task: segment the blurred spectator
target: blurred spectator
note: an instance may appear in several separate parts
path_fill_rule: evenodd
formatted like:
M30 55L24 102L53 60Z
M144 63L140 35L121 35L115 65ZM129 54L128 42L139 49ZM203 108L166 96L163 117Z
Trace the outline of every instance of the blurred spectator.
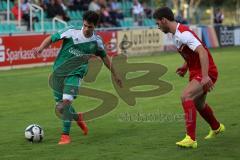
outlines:
M116 23L116 18L115 20L111 17L109 12L109 8L105 7L107 6L103 6L101 7L100 16L100 26L103 27L107 27L118 26L117 21Z
M77 11L75 10L83 11L87 11L88 9L89 4L91 0L70 0L70 2L68 6L70 10L74 10Z
M144 10L141 4L138 0L134 0L133 2L132 15L133 13L134 23L141 26L143 24Z
M62 0L57 0L57 4L59 4L62 8L64 11L64 12L67 11L68 8L66 6L63 2Z
M105 0L98 0L98 3L100 7L105 6L107 6L107 1Z
M30 10L29 6L30 4L28 0L22 0L21 2L21 6L22 18L27 24L27 30L30 30ZM33 14L32 18L33 24L36 20L37 23L39 21L38 17Z
M146 2L144 2L142 6L143 6L145 15L147 18L152 18L152 9L148 6Z
M41 1L42 0L31 0L31 3L33 3L37 5L40 5Z
M82 0L70 0L69 3L68 7L69 7L70 10L75 10L73 11L79 10L83 10L82 5Z
M29 21L30 17L29 13L30 15L30 11L29 4L28 0L22 0L21 3L21 9L23 16L22 18L27 22Z
M51 1L47 0L41 0L40 3L44 5L46 5Z
M21 9L20 12L20 17L19 14L18 1L16 1L12 9L11 10L11 11L15 18L17 20L21 19L23 15Z
M90 4L89 5L88 9L92 11L94 11L100 13L100 8L101 10L99 3L98 5L98 0L92 0Z
M186 20L183 16L183 11L178 12L180 13L175 17L176 22L183 24L188 24L187 18Z
M90 4L91 0L82 0L82 9L83 11L87 11Z
M109 9L110 7L110 12L109 12L112 18L115 19L123 19L123 15L120 4L117 0L109 0L108 3Z
M221 8L217 8L214 13L214 24L222 24L222 23L224 19L224 15L220 9Z
M47 4L46 5L47 18L55 18L53 17L57 16L57 14L56 10L54 6L55 4L55 0L49 0L51 1Z
M50 2L50 0L41 0L40 2L40 6L45 10L47 10L47 6Z
M65 12L64 9L63 5L62 0L50 0L50 2L47 6L47 16L48 18L52 18L57 17L65 21L69 21L70 19Z
M69 0L68 7L70 10L75 10L73 11L80 10L81 6L81 0Z
M42 3L46 5L51 2L49 1L51 0L42 0Z

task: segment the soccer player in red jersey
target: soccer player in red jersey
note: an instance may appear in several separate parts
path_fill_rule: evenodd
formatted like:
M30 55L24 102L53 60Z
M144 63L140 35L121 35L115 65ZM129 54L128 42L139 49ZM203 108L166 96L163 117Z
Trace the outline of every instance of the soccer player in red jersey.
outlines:
M189 71L189 83L184 90L181 97L182 104L185 116L186 136L183 140L176 143L179 147L193 148L197 148L196 133L195 134L196 126L196 110L204 118L211 128L210 132L204 139L210 139L214 137L219 133L223 132L225 129L224 125L219 122L216 118L211 108L205 100L208 92L210 92L213 88L218 76L217 68L209 51L207 48L194 32L190 30L187 26L177 23L174 19L174 15L172 11L167 7L163 7L156 10L154 14L154 18L158 27L162 32L167 33L173 33L173 40L180 54L184 58L185 62L182 67L177 69L177 74L182 77L186 74L187 70Z

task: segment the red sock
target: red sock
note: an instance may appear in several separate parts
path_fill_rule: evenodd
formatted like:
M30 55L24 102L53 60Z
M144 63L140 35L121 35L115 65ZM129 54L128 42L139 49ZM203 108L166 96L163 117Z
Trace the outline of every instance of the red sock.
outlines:
M191 140L195 140L195 136L196 124L196 108L194 102L191 100L187 100L182 103L185 115L185 122L187 134L188 135L193 139Z
M219 128L220 124L216 119L211 108L208 104L205 104L204 108L203 109L199 111L200 115L204 118L211 127L214 131L215 130Z

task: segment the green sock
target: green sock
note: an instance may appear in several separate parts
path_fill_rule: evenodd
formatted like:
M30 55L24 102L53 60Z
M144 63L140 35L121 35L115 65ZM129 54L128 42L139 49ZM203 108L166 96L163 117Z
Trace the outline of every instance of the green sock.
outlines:
M63 129L62 130L63 134L65 134L69 135L71 126L71 121L67 120L63 120Z
M65 134L69 134L70 132L72 117L72 113L71 115L70 108L72 106L68 105L66 106L64 106L63 111L63 131L62 129L64 135Z
M63 134L69 134L71 126L71 121L74 119L76 122L78 119L78 115L75 110L71 105L67 105L69 106L64 106L63 115Z
M63 120L63 134L65 134L69 135L71 126L71 122L73 118L76 122L78 119L78 115L74 108L72 107L74 106L69 105L71 106L65 106L64 108L63 115L64 119Z
M69 110L71 114L73 120L74 119L76 122L78 119L78 115L73 106L70 106Z
M73 120L77 121L78 119L78 115L74 108L70 105L66 106L64 106L63 113L63 120L71 120L69 121Z

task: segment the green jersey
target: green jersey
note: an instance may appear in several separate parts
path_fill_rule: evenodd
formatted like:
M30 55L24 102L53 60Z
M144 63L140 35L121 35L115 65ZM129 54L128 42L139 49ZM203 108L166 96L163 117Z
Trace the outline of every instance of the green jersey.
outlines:
M99 56L102 58L106 56L106 51L105 53L103 42L100 36L94 33L91 37L87 38L84 36L83 31L81 28L76 28L72 26L70 26L52 35L51 38L52 42L55 42L59 40L63 40L62 46L55 61L53 66L53 70L59 74L66 76L71 75L79 75L82 77L87 73L88 65L88 60L90 56L94 54L94 55Z

